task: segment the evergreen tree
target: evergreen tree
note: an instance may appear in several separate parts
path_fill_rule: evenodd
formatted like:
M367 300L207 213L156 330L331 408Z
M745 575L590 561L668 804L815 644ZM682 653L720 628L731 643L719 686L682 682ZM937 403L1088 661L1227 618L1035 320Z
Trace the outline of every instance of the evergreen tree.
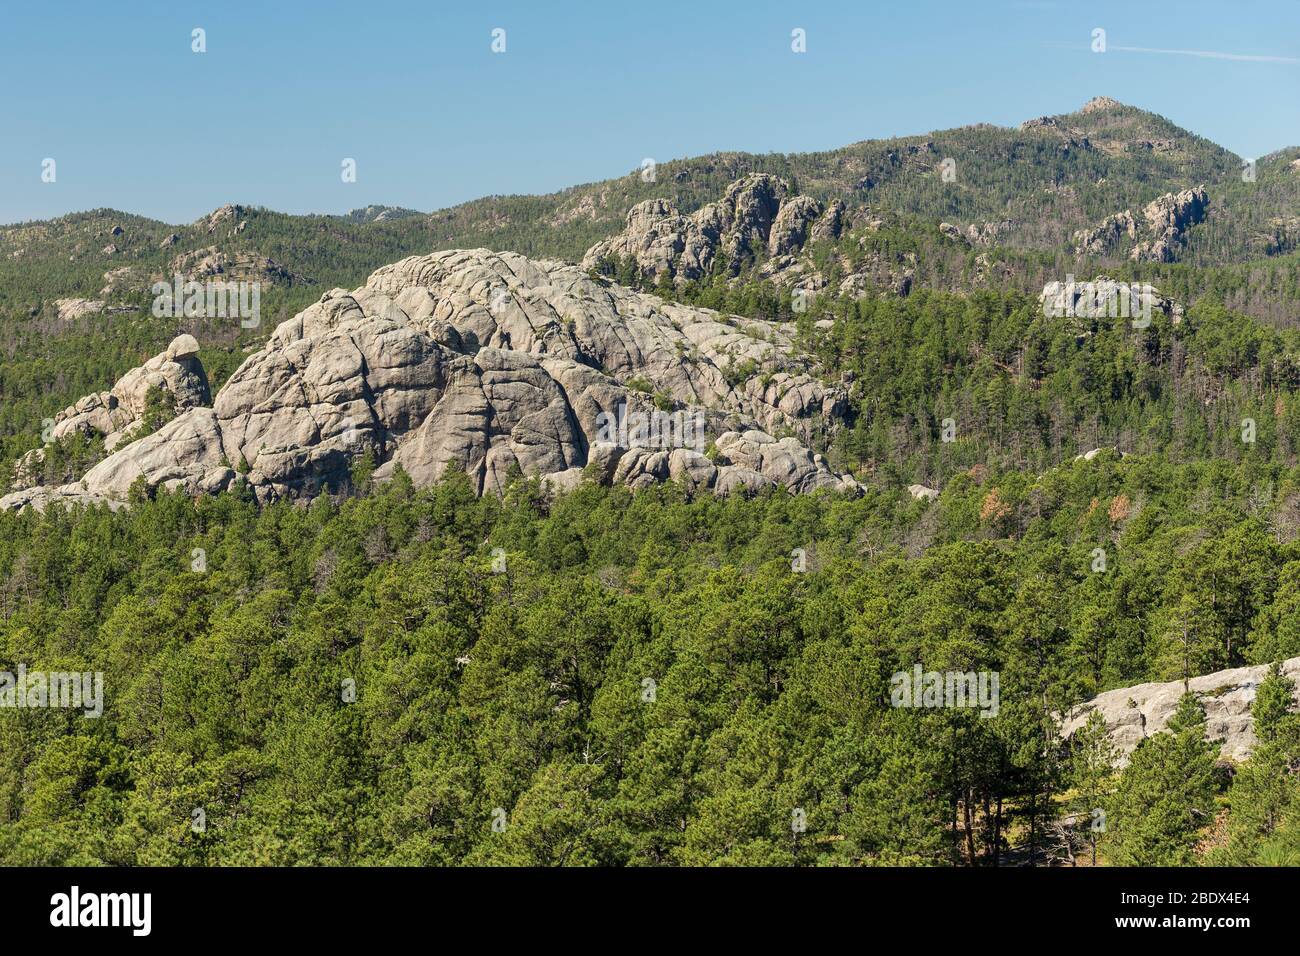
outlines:
M1118 865L1147 866L1188 865L1194 861L1194 848L1198 835L1212 820L1217 783L1215 765L1216 745L1205 739L1205 713L1194 694L1188 693L1182 697L1167 729L1143 740L1135 750L1118 783L1107 823L1107 858Z
M1071 742L1071 782L1075 791L1070 806L1075 815L1074 828L1086 827L1086 836L1090 850L1092 865L1096 866L1098 840L1107 830L1107 808L1114 790L1115 766L1118 754L1110 739L1104 720L1099 712L1094 710L1085 723L1073 736Z

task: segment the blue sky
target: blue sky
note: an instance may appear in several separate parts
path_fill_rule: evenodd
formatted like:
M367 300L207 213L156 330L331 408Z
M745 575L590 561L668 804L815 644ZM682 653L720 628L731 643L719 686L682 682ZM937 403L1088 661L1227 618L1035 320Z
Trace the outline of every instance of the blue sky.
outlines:
M741 0L484 3L280 0L206 2L5 2L0 18L0 223L104 206L185 223L228 201L293 212L341 212L373 202L432 210L486 194L543 192L626 173L648 156L660 161L719 150L804 151L979 122L1013 125L1029 117L1069 111L1102 94L1152 110L1249 158L1300 142L1300 4L1296 0L1156 3L1061 0L865 0L800 4ZM506 53L491 53L491 30L506 29ZM1091 32L1106 29L1109 51L1092 53ZM357 182L341 182L342 159L357 160ZM191 30L206 30L207 53L191 52ZM790 51L794 28L806 30L807 53ZM41 182L43 159L56 160L56 182Z

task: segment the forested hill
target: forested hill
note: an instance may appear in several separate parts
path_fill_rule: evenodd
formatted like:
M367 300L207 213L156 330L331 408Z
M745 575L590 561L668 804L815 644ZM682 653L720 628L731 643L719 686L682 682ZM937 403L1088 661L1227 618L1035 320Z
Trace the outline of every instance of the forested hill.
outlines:
M1161 457L1101 456L1034 477L996 472L952 483L933 504L898 490L851 498L784 494L687 500L672 483L638 492L590 484L552 503L523 482L503 498L479 497L462 477L417 493L401 478L343 501L261 508L233 493L196 501L166 493L123 512L0 514L0 667L104 672L104 716L37 708L0 714L0 864L790 865L1088 863L1097 837L1100 860L1115 864L1300 863L1300 787L1288 772L1300 752L1300 718L1288 716L1280 680L1259 686L1255 726L1266 743L1234 776L1216 762L1194 702L1118 774L1094 726L1060 748L1052 715L1102 689L1300 655L1300 473L1256 461L1178 466ZM930 669L998 670L1002 682L997 720L967 709L891 707L891 676L921 661ZM1062 827L1103 809L1106 829Z
M309 501L255 499L248 460L229 460L221 492L187 494L171 474L108 503L0 512L0 864L710 865L1300 864L1300 723L1288 678L1274 672L1252 689L1256 744L1248 761L1223 763L1195 694L1118 769L1107 725L1092 720L1063 742L1060 716L1102 691L1300 657L1300 341L1294 218L1300 173L1295 149L1268 157L1244 178L1237 158L1149 113L1100 99L1080 111L1008 129L977 127L793 156L713 155L543 197L493 197L430 215L385 206L307 218L229 205L186 227L101 210L2 230L0 248L0 449L6 460L41 446L26 481L72 483L108 451L93 427L44 443L45 419L163 351L205 368L213 394L282 319L406 253L479 245L579 260L594 243L665 221L688 233L719 198L781 188L783 209L845 209L847 225L790 245L771 217L740 246L718 240L708 267L671 243L663 264L604 254L588 270L513 263L548 295L614 300L679 332L694 318L762 358L775 341L819 401L805 451L855 479L798 496L775 484L715 494L659 475L632 488L581 468L566 492L514 471L489 495L455 468L419 483L397 462L376 482L373 456L341 454L341 479ZM1038 297L1044 280L1102 272L1157 283L1174 301L1137 327L1126 316L1050 314ZM261 324L151 316L148 283L169 273L263 283ZM101 713L11 705L18 669L102 675ZM898 705L895 678L917 669L1000 678L985 708ZM783 403L791 377L751 361L700 366L699 349L661 334L669 359ZM443 316L428 335L390 324L417 355L434 333L463 350L431 369L471 371L481 348ZM179 423L157 384L143 391L140 448ZM430 311L453 300L473 321L490 312L468 294L400 283ZM372 317L338 299L304 323L328 332ZM247 417L283 408L278 370ZM805 302L788 279L816 271L824 281ZM629 368L621 386L671 408ZM359 294L385 323L392 300ZM365 363L331 365L333 387ZM462 428L419 408L432 430ZM579 325L554 308L557 337ZM313 344L287 331L281 351Z
M844 314L850 299L901 298L915 291L1000 292L1031 310L1045 282L1105 273L1153 284L1185 305L1204 301L1285 329L1300 317L1300 220L1300 149L1286 149L1260 160L1247 178L1237 157L1153 114L1100 97L1077 112L1029 120L1017 130L984 125L892 140L868 141L822 153L754 155L733 153L662 162L655 169L543 196L489 197L429 215L395 207L364 206L345 216L298 216L228 205L190 225L175 226L106 209L0 228L0 448L6 462L38 444L43 422L83 396L104 389L184 332L196 336L215 388L272 329L334 287L355 288L376 268L409 254L450 247L484 247L579 260L590 246L619 232L634 203L660 197L685 215L717 200L737 178L758 170L779 175L791 194L845 206L845 227L837 238L808 243L810 263L876 263L887 281L823 298L827 314ZM262 286L259 326L197 318L159 319L150 314L151 283L177 274L187 278L256 281ZM763 252L743 269L719 256L713 273L690 285L644 286L662 294L746 314L793 319L787 292L765 279L774 258ZM1076 395L1061 395L1062 409L1091 408L1099 422L1128 414L1100 406L1132 400L1122 380L1094 391L1093 374L1110 380L1112 369L1093 343L1080 341L1081 357L1053 351L1053 366L1091 365L1088 375L1072 372ZM1204 185L1207 200L1160 250L1171 262L1132 257L1138 244L1151 244L1143 204ZM1038 354L1061 332L1017 320L1022 342L966 342L984 356L980 379L996 381L999 368ZM1102 424L1072 435L1053 413L1034 427L1055 429L1055 446L1123 441L1123 435ZM907 415L933 414L933 394L916 394ZM1134 358L1143 389L1156 387L1142 358ZM1219 369L1225 387L1248 354ZM1112 220L1126 212L1136 219L1133 237ZM1038 376L992 385L1038 389ZM858 426L890 427L875 413ZM945 358L963 366L974 354ZM1257 336L1250 322L1237 335Z
M1258 160L1249 182L1243 182L1242 159L1152 113L1099 97L1077 112L1027 121L1015 130L983 124L903 138L865 141L827 152L776 154L721 153L690 159L663 159L652 169L540 196L492 196L428 214L390 207L366 207L344 216L297 216L230 205L190 225L169 225L109 209L0 228L0 310L43 310L58 297L95 296L105 286L104 273L129 267L139 273L167 274L178 258L198 252L246 258L243 268L262 268L267 280L285 284L354 287L376 267L406 255L439 249L481 247L577 261L592 244L619 230L628 209L644 199L665 198L687 213L715 199L729 183L752 171L776 174L810 197L844 200L852 216L882 215L906 232L921 234L946 220L959 225L996 226L996 246L1014 250L1073 255L1074 235L1126 209L1135 210L1164 194L1204 185L1210 196L1209 218L1176 253L1179 261L1207 266L1287 255L1300 235L1295 218L1300 207L1300 149L1290 147ZM127 289L133 279L123 275L113 282Z

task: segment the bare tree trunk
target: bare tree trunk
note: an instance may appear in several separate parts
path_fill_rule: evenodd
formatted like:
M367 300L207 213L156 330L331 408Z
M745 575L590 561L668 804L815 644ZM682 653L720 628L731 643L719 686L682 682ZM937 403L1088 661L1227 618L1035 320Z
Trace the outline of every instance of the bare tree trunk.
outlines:
M968 790L962 797L964 824L970 866L976 866L976 852L972 822L971 809L971 795Z

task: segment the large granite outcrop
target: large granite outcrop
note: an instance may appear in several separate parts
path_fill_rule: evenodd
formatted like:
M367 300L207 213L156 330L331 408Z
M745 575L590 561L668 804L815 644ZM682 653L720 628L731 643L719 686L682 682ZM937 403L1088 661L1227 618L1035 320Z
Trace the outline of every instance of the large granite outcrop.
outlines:
M1091 280L1052 281L1044 285L1038 299L1044 315L1051 318L1071 317L1086 320L1078 326L1080 332L1089 327L1092 319L1130 318L1138 323L1136 327L1142 328L1141 320L1154 317L1157 312L1170 319L1173 325L1180 325L1185 313L1183 306L1148 283L1122 283L1100 274Z
M465 471L481 493L500 490L515 470L562 487L575 483L589 466L596 477L639 486L672 477L720 493L778 485L800 493L822 488L856 491L856 481L833 473L807 446L843 418L844 387L822 384L809 361L797 357L785 329L775 324L675 304L590 278L576 267L483 250L441 252L384 266L356 291L334 290L274 331L263 349L249 356L208 406L192 406L156 432L117 450L74 484L46 490L42 499L10 495L0 507L21 507L60 497L123 500L136 483L199 494L221 491L242 476L259 499L304 498L345 485L358 456L372 455L381 481L401 466L419 485L435 481L450 467ZM119 420L90 400L80 420L95 427L120 428Z
M1203 186L1161 196L1144 207L1143 215L1151 238L1137 244L1130 254L1130 260L1137 261L1173 262L1178 250L1185 244L1187 229L1204 220L1209 203L1208 196Z

